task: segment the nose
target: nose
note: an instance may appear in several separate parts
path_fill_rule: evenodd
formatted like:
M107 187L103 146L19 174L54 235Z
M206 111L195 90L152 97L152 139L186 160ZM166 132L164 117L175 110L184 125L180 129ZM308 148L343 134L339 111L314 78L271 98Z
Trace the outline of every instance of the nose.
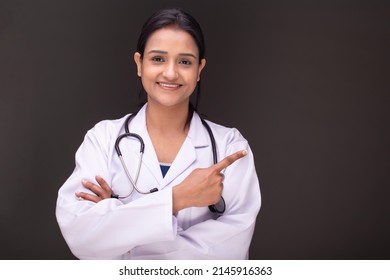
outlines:
M178 74L177 67L176 63L175 63L171 62L173 63L167 63L165 68L163 72L163 77L170 81L172 81L178 78Z

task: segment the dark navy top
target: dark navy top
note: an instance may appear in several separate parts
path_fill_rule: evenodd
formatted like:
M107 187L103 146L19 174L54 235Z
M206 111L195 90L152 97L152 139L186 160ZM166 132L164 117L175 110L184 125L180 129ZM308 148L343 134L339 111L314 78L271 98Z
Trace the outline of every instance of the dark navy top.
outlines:
M167 173L170 167L170 164L160 163L160 168L163 176L164 178Z

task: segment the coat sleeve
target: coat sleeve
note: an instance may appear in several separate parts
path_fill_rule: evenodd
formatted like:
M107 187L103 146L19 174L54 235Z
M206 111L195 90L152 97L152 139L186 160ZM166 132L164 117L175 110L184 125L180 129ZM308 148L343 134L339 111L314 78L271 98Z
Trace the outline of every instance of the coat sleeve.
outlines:
M248 155L234 163L225 170L224 189L223 194L226 204L226 209L225 213L215 220L209 220L194 226L179 234L181 240L190 240L193 244L197 246L208 256L214 259L247 259L249 248L255 228L256 219L261 206L261 200L259 183L256 172L252 153L246 141L242 141L229 145L226 156L243 149L248 150Z
M128 204L123 204L119 199L106 199L97 203L79 200L74 194L79 191L89 191L80 184L83 179L93 181L96 175L100 175L110 183L110 174L108 166L108 156L113 145L107 135L113 135L110 125L106 122L101 122L86 134L84 141L76 153L76 166L74 171L58 192L56 211L56 217L64 238L73 254L80 259L100 259L118 258L136 246L145 244L172 240L176 235L176 221L172 215L172 190L168 189L145 196Z
M179 228L175 239L168 242L151 244L147 246L143 246L143 251L148 253L146 255L139 255L140 259L146 258L153 259L247 259L249 248L254 231L256 220L261 204L260 188L255 166L252 152L246 140L235 130L238 140L229 144L226 149L221 155L227 156L237 151L245 149L248 153L246 157L242 158L234 163L225 170L225 174L223 195L226 202L226 210L224 214L215 219L210 219L192 226L184 230Z

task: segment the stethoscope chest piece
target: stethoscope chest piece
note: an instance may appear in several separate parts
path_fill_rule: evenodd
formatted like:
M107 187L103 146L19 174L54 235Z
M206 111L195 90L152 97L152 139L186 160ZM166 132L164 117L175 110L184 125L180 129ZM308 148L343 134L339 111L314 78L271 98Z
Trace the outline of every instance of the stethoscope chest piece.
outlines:
M226 205L223 197L222 196L220 200L217 204L211 205L208 206L208 207L211 212L221 214L225 212L225 209Z

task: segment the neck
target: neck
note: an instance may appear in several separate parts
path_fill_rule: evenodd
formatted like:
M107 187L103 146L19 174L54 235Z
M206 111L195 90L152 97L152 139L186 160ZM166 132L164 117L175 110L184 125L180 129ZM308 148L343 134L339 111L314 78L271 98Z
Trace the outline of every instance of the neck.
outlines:
M187 120L189 112L188 104L185 106L180 106L168 107L156 106L153 104L149 103L146 112L146 120L148 129L151 129L159 131L162 133L167 132L167 133L178 132L184 132L188 131L188 127Z

